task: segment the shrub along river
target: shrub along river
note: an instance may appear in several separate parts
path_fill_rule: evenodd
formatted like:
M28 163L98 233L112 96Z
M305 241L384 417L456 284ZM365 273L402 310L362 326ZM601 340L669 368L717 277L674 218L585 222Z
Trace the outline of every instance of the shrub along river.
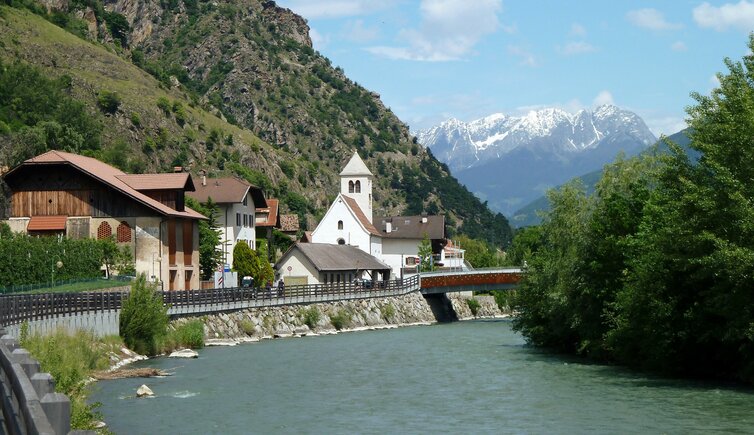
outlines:
M271 340L233 347L202 349L198 359L184 360L161 358L135 364L173 370L174 376L151 379L126 379L97 382L90 400L102 402L101 412L111 429L118 434L193 433L375 433L685 433L751 433L754 429L754 390L716 383L656 378L623 369L552 355L527 346L521 336L513 332L508 321L465 321L464 322L324 336ZM144 382L156 393L154 398L137 399L134 392Z

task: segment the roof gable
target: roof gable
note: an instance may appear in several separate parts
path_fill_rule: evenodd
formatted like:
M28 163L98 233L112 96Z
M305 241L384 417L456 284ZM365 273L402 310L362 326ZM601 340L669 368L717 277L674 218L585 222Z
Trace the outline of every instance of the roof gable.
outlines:
M431 215L429 216L407 216L379 217L374 220L380 228L379 233L381 237L389 239L423 239L425 232L430 239L445 239L445 227L444 216L440 215ZM387 232L388 222L392 231Z
M370 234L377 236L381 235L375 226L369 221L364 213L361 209L358 204L354 199L342 194L339 197L343 198L347 206L352 212L356 218L365 230Z
M194 191L195 188L192 180L190 174L183 172L178 173L152 174L129 174L117 175L116 177L130 186L134 189L139 191L156 190L175 190Z
M355 151L353 155L349 161L343 169L340 174L342 176L373 176L373 175L360 157L356 151Z
M17 166L7 173L5 177L12 176L20 167L29 167L60 164L69 165L90 176L102 183L134 200L163 215L193 219L206 219L203 215L187 207L182 211L178 211L142 193L121 179L126 174L118 169L96 159L66 152L52 150L29 159ZM170 175L168 174L150 174L154 175Z
M291 255L294 250L300 251L307 259L319 272L330 271L359 270L389 270L390 266L355 247L347 245L338 245L319 243L295 243L286 253L276 265L276 268L281 264Z

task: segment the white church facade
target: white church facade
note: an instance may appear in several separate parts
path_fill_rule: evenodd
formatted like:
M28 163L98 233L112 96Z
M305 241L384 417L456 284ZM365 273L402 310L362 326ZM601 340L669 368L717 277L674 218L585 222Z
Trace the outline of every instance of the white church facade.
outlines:
M373 217L372 199L373 175L356 151L340 174L340 192L322 219L312 233L311 243L350 245L368 254L391 267L391 279L401 278L405 272L416 271L415 266L418 262L418 247L426 234L433 243L433 251L440 252L445 243L445 227L444 216L411 216Z

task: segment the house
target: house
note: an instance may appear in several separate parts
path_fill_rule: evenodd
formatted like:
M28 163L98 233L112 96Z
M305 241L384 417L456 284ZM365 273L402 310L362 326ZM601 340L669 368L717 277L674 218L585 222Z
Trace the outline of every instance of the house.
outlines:
M207 178L203 175L200 183L195 190L187 195L203 204L210 198L219 206L218 223L221 233L221 243L217 248L222 252L224 264L233 265L233 250L236 244L240 241L246 242L251 249L256 249L256 211L258 207L268 207L261 189L242 180L233 177L219 178Z
M426 235L430 240L433 254L440 255L446 242L445 236L445 220L443 215L422 215L418 216L403 216L379 217L375 219L382 238L382 260L391 266L397 275L403 276L408 273L416 273L420 260L418 252L419 246Z
M460 244L456 243L449 239L448 242L442 249L438 262L440 268L454 270L465 270L469 268L465 261L465 250L461 248Z
M269 240L272 236L272 228L280 228L280 218L278 213L279 205L279 200L275 198L268 198L265 206L258 205L256 209L255 220L257 231L257 237L261 238L265 238Z
M386 280L391 275L390 267L376 258L355 247L347 245L319 244L315 243L295 243L286 252L274 267L286 285L321 284L343 284L364 279L376 281Z
M59 151L50 151L25 161L5 174L4 179L10 190L10 215L6 222L13 231L37 235L50 235L57 234L72 238L113 238L119 245L131 247L137 273L143 273L162 283L163 288L171 290L194 289L199 287L198 221L205 217L184 205L185 193L195 190L189 173L149 174L127 174L96 159Z
M389 265L395 278L403 277L405 273L416 273L414 263L418 257L418 248L426 234L431 240L434 253L439 254L445 244L445 223L444 216L396 216L373 219L372 212L372 194L373 176L356 151L340 174L340 192L317 226L312 232L309 240L314 244L335 244L353 246ZM412 265L408 268L404 267L408 264Z

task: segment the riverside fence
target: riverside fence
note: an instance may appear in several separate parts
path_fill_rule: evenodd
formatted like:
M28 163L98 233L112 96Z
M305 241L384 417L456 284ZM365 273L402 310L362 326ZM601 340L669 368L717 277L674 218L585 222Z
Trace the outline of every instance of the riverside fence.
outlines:
M220 288L200 290L170 291L161 291L163 302L169 307L168 314L172 316L179 316L236 310L247 308L318 303L342 300L397 296L420 290L420 276L413 276L404 279L379 282L370 285L346 283L288 286L283 289L273 288ZM128 292L100 292L26 294L0 295L0 325L9 327L10 332L16 332L14 327L24 322L42 322L61 318L78 322L89 317L93 318L94 326L98 320L107 324L105 329L94 327L95 332L117 334L117 317ZM78 323L80 327L88 323Z

